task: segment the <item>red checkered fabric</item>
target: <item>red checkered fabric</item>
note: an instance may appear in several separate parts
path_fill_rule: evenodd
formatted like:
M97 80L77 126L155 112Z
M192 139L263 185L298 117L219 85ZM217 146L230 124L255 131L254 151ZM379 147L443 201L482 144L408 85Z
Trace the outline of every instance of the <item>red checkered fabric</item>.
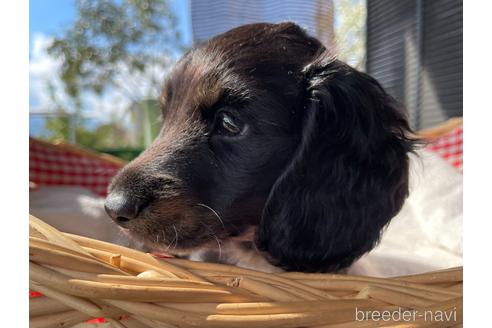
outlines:
M463 126L461 125L445 135L434 140L425 148L436 153L447 161L456 168L461 171L463 166Z
M91 190L95 193L103 197L107 195L107 187L110 182L112 177L118 172L121 166L115 163L96 158L90 157L61 148L56 150L56 146L48 147L42 143L31 140L29 152L29 174L30 180L38 185L67 186L76 186L85 187Z

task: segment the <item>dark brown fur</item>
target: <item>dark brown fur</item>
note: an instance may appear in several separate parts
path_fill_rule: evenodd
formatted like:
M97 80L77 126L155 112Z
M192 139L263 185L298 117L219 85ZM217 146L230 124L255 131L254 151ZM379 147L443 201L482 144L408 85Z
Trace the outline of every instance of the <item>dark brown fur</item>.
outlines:
M408 126L396 103L373 79L332 58L324 47L294 23L245 25L218 36L192 49L178 62L163 86L161 101L163 123L161 132L152 145L122 170L111 185L107 205L109 214L135 237L158 249L189 249L236 236L250 227L257 227L255 244L273 264L290 270L317 271L336 270L347 265L372 248L379 238L380 231L399 210L408 191L408 153L412 147L412 141L407 138ZM245 131L233 136L222 133L217 117L225 111L243 123Z

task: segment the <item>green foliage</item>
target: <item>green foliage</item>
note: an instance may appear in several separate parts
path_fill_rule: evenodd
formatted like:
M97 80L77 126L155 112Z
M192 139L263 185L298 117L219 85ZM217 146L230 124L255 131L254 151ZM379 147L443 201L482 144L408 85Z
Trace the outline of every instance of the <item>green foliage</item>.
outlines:
M90 90L100 94L109 86L115 83L115 77L122 66L128 69L128 73L143 72L147 66L163 64L170 53L181 48L179 41L180 37L176 29L176 17L172 14L167 0L77 0L77 17L73 25L65 32L63 36L54 40L49 49L50 54L63 59L63 64L60 76L64 84L67 94L74 98L78 97L82 90Z
M67 116L56 116L54 117L47 117L45 121L45 129L50 132L49 140L69 140L69 134L70 118Z
M98 149L98 151L112 155L120 158L127 161L130 161L136 158L144 149L142 148L132 148L127 147L123 148L104 148Z
M350 64L355 68L363 70L365 69L365 42L366 2L362 0L334 0L336 15L338 20L335 29L338 58Z
M159 133L161 125L160 116L160 109L158 100L147 99L136 103L132 110L132 120L136 125L141 133L140 132L139 138L142 145L147 146L155 139Z
M176 29L177 21L170 8L168 0L76 0L77 14L74 23L65 30L61 36L55 38L48 49L49 54L61 60L62 64L59 74L66 94L70 96L70 101L62 103L57 97L53 84L48 83L48 92L58 115L46 119L45 127L50 133L49 139L59 139L70 140L70 119L67 113L73 113L79 118L84 116L83 93L88 91L100 95L109 89L127 98L139 109L142 103L146 104L142 110L146 114L140 117L139 128L150 128L145 133L153 138L157 133L158 122L154 114L156 106L147 104L141 99L156 98L162 82L162 74L169 65L172 57L183 50L180 36ZM89 128L81 120L77 121L73 132L76 142L84 146L96 149L119 148L137 145L121 122L126 114L119 111L120 117L109 118L109 122L96 127ZM140 136L138 142L142 146L144 137ZM141 117L145 117L149 122L142 123Z
M77 143L90 148L95 149L101 149L110 146L114 146L116 140L124 140L124 135L125 131L117 126L113 124L104 124L99 126L93 130L89 130L80 126L80 125L76 127L75 131Z
M93 128L88 128L86 122L80 121L74 123L74 129L73 133L77 143L86 147L94 149L99 149L119 147L128 147L128 139L126 135L127 131L124 127L115 122L106 123ZM60 140L70 141L70 116L59 113L60 115L46 118L45 127L51 134L46 138L51 141Z

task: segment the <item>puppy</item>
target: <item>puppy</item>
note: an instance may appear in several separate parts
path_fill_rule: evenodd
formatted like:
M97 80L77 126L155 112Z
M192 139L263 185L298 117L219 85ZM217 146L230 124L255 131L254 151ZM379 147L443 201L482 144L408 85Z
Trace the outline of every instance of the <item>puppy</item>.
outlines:
M294 23L262 24L241 26L211 39L186 53L164 82L161 95L162 129L153 144L119 173L111 184L105 206L110 217L134 238L153 250L162 251L197 260L215 261L270 271L278 269L311 272L328 272L343 269L375 246L384 228L399 211L408 193L408 154L415 144L409 137L410 130L401 108L374 79L333 58L321 43Z

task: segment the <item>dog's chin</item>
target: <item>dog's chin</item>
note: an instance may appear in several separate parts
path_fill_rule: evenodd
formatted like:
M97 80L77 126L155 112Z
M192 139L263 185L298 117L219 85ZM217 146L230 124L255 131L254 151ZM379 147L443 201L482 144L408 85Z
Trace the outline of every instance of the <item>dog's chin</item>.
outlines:
M255 228L250 226L246 228L239 234L232 234L225 232L212 236L208 234L201 236L198 235L193 238L187 239L178 237L170 240L158 240L156 236L138 233L129 228L120 227L120 232L134 242L133 247L145 252L150 253L158 257L170 257L189 258L198 251L221 249L221 245L229 243L253 242Z
M171 256L173 257L189 259L191 255L201 250L211 249L218 248L217 242L205 242L198 246L188 247L177 247L173 248L163 247L160 245L149 245L149 250L148 252L158 257L166 257ZM219 242L222 243L222 241Z
M186 239L179 236L175 237L170 240L164 240L157 238L157 235L142 234L138 232L134 231L130 228L119 227L121 234L125 235L128 239L132 241L132 247L141 250L141 251L164 257L170 256L179 257L186 257L197 250L206 248L217 247L217 244L228 238L225 236L214 238L209 235L197 236L191 239Z

